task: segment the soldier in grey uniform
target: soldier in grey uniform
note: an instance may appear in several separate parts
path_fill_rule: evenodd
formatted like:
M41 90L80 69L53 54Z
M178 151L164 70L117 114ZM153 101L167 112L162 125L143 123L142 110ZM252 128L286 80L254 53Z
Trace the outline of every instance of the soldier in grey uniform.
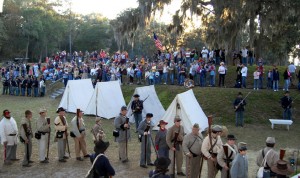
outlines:
M228 147L228 149L227 158L226 155L224 148L221 148L218 152L217 159L218 165L221 169L221 178L228 178L231 176L227 177L227 175L230 170L231 164L233 160L238 152L238 149L236 145L235 144L236 139L234 135L229 134L227 137L227 143L224 145ZM226 165L228 164L229 166Z
M93 140L94 138L94 142L95 141L103 140L104 134L103 127L102 129L101 123L101 119L100 117L96 117L95 122L95 124L92 129L92 133L94 136Z
M22 166L25 167L29 167L32 165L28 164L33 162L30 159L32 152L32 130L31 126L32 112L28 110L26 110L25 113L25 118L22 118L21 122L20 131L20 135L21 137L24 141L25 148L24 153L25 153L23 163L22 161Z
M246 154L247 152L247 144L243 142L239 142L241 143L238 143L238 152L239 152L234 159L232 163L231 169L230 170L230 174L231 178L248 178L248 158Z
M140 123L138 127L138 132L141 136L141 148L140 167L147 168L146 164L150 166L154 166L154 165L151 161L151 138L152 129L154 125L151 121L153 114L149 113L146 114L146 119L145 119L141 122ZM146 155L146 161L145 158L145 153ZM147 140L145 139L147 136Z
M207 168L208 166L207 173L207 177L211 178L215 178L216 175L218 171L216 167L217 161L217 154L219 149L221 149L223 144L221 139L220 136L222 132L222 127L217 125L212 128L211 138L211 142L209 136L209 135L204 138L201 149L202 153L205 157L207 160Z
M128 118L126 117L127 111L127 107L122 105L120 114L115 118L114 123L115 128L119 131L119 136L115 138L118 143L119 149L119 155L122 162L123 163L125 163L129 161L127 156L128 148L126 145L128 142L130 138L130 125L128 121L127 123ZM127 141L126 138L126 131L127 133Z
M40 163L49 163L49 162L46 158L46 152L48 140L48 136L50 133L50 124L48 124L46 116L47 114L47 110L43 108L41 108L39 112L40 116L37 120L36 123L36 130L41 133L41 137L38 141L39 149L39 159Z
M200 163L202 155L201 154L201 149L203 138L201 133L198 132L200 131L199 124L198 125L197 123L193 125L192 132L189 134L184 136L182 147L183 151L186 156L186 175L189 175L186 177L193 178L197 178L199 177L200 169Z
M169 154L171 161L170 168L169 166L170 174L171 178L174 177L175 177L175 173L173 169L174 167L174 161L175 161L177 170L177 175L184 176L186 175L182 172L183 157L182 144L182 143L184 135L184 129L182 125L181 124L181 120L179 116L175 116L174 121L174 125L168 129L166 139L168 145L170 149ZM177 140L175 137L177 133L178 135ZM175 153L175 158L176 160L174 160L174 155ZM175 143L175 148L174 145L174 141Z
M57 144L58 148L58 152L59 162L66 162L66 159L68 159L68 156L65 156L66 146L66 140L68 135L67 131L68 125L67 120L65 117L65 109L61 107L57 109L58 116L55 118L54 123L56 132L56 136L55 141L56 141L59 143ZM63 135L60 135L61 134Z
M276 165L276 163L279 159L279 154L278 152L274 150L275 142L275 138L273 137L267 137L266 142L266 146L265 148L258 151L257 159L256 162L259 167L265 166L264 170L265 172L269 172L271 178L276 176L276 173L275 173L270 169L271 167ZM261 165L263 164L262 161L265 156L266 158L266 165Z
M81 153L82 151L84 158L89 158L90 156L87 152L86 146L87 147L85 139L86 135L85 130L85 126L84 121L82 117L83 115L83 111L79 109L77 109L78 115L73 118L71 122L72 129L71 131L73 134L74 141L75 143L75 148L76 160L81 161L83 161L83 159L80 155L80 151Z

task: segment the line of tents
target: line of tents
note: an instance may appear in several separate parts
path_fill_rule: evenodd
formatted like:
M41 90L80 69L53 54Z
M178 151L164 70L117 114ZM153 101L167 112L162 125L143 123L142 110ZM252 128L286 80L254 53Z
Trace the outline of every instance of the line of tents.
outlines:
M58 107L62 107L66 109L67 112L76 113L76 109L79 108L84 111L85 115L95 115L107 119L115 118L120 112L120 108L126 104L122 92L119 81L102 82L98 82L94 88L90 79L84 79L80 80L69 80ZM163 107L158 97L153 85L149 86L137 87L132 95L139 94L142 100L146 98L148 99L143 103L144 107L142 115L144 119L147 112L153 114L152 122L156 125L158 124L159 120L163 120L169 123L166 128L168 128L173 125L173 120L176 115L180 116L182 120L182 124L184 127L185 131L190 132L193 124L198 123L202 130L208 127L207 118L199 104L192 90L187 91L176 95L176 96L166 111ZM127 116L132 124L135 122L132 114L131 105L133 97L127 106L128 110ZM158 130L158 127L154 127L154 130Z

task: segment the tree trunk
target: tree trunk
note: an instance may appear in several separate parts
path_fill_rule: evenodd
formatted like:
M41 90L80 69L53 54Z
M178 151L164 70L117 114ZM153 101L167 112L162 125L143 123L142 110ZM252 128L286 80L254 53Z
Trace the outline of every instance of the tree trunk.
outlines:
M30 39L28 35L27 39L26 52L25 58L28 58L29 49L29 45Z

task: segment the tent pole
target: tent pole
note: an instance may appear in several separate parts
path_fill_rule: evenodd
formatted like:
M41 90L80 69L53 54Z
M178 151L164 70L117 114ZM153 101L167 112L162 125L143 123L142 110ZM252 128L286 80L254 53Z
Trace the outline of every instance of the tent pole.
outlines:
M96 109L96 116L95 116L97 119L97 107L98 99L97 101L98 97L98 88L95 89L97 89L96 92L96 107L95 105Z
M70 88L68 84L68 89L67 102L67 110L69 113L69 100Z

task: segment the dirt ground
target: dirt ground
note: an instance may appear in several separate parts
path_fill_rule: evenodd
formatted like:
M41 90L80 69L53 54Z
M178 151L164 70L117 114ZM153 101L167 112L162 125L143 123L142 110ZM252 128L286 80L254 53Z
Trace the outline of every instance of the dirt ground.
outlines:
M75 161L74 142L71 138L69 140L71 152L71 158L65 163L59 163L57 156L57 146L53 139L54 134L52 131L50 147L49 164L40 164L38 161L38 155L37 140L33 138L33 151L32 160L36 162L32 163L32 167L24 168L21 165L24 153L24 144L18 143L17 156L21 160L13 163L13 165L7 166L0 164L0 171L1 169L0 177L21 178L35 177L36 178L82 178L88 171L91 165L90 161L86 158L83 162ZM243 141L248 143L249 173L249 178L254 178L258 168L256 165L255 161L258 150L264 147L265 140L267 136L274 136L276 139L276 150L283 148L288 149L284 159L288 160L294 150L298 151L300 147L299 136L299 121L298 117L294 124L290 128L288 132L284 126L276 126L274 130L271 129L271 124L264 124L256 123L246 124L244 128L236 128L233 123L226 125L230 133L234 134L238 138L237 142ZM106 153L116 171L116 177L121 178L142 178L147 177L148 173L152 168L145 169L139 167L140 147L136 134L131 131L132 137L131 141L129 143L129 162L125 164L121 163L118 159L118 148L112 137L113 124L113 120L103 120L103 126L107 136L106 140L110 141L111 144ZM59 103L59 99L54 100L47 98L30 98L6 96L0 96L0 112L7 108L11 111L18 124L25 110L29 108L34 112L32 117L37 118L38 116L38 110L40 106L45 106L48 110L48 115L53 119L56 115L55 111ZM87 131L87 138L88 150L91 154L93 150L92 134ZM85 122L88 129L86 130L90 130L94 123L94 117L84 116ZM202 177L206 178L206 162L204 164ZM222 120L216 119L212 122L215 124L222 124ZM68 123L74 116L74 114L68 114L67 115ZM1 149L0 160L3 160L3 148L1 144L0 149ZM154 162L155 154L152 154L152 159ZM183 170L185 170L185 162L183 165ZM221 177L219 173L217 177Z

